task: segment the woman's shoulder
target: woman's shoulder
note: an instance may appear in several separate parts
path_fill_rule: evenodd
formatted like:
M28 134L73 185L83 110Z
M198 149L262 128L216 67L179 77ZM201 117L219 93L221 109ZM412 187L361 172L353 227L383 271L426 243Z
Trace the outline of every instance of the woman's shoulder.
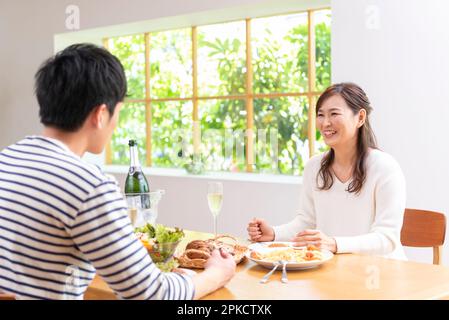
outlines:
M323 158L326 154L326 152L319 154L313 156L307 161L305 165L303 174L303 178L309 180L313 180L316 178L321 166L321 162Z
M306 162L305 169L306 170L318 171L319 167L321 166L321 162L326 153L325 151L324 153L318 154L313 156Z
M389 173L396 172L402 172L399 164L395 158L391 155L385 152L378 149L370 149L368 156L367 163L367 167L372 170L377 171Z

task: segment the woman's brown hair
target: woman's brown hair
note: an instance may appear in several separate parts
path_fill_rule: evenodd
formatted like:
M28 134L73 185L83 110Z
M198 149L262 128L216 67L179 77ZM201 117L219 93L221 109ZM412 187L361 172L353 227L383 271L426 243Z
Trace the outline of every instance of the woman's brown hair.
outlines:
M317 102L316 107L316 114L327 99L333 96L337 95L343 98L348 106L355 115L362 109L366 110L366 116L365 123L358 129L357 138L357 149L356 158L352 175L352 179L346 191L352 193L359 194L366 179L366 166L365 162L369 148L377 149L377 145L376 138L369 122L369 116L372 110L369 100L365 92L357 85L353 83L338 83L329 87L322 93ZM335 158L335 152L331 147L331 150L325 154L321 162L321 166L316 177L319 190L327 190L331 188L333 184L333 176L331 171L331 167ZM319 182L321 177L321 185Z

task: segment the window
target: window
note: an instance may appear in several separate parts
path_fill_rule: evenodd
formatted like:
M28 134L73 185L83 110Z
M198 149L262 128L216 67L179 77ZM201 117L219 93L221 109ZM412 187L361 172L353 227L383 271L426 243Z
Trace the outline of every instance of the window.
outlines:
M137 139L142 163L155 167L182 167L194 159L202 162L208 171L232 171L289 174L301 175L309 155L326 150L320 135L315 128L314 105L318 96L330 83L331 68L330 53L330 29L331 13L329 9L318 9L293 14L249 19L224 23L105 39L103 44L123 62L128 80L128 96L121 111L119 123L106 152L106 164L129 164L127 141L132 138Z

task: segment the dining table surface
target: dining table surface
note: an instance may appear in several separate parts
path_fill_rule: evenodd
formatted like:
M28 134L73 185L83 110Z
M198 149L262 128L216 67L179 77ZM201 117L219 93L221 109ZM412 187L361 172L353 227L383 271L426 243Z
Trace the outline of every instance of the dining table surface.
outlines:
M226 286L204 297L205 300L271 300L275 299L290 300L330 300L365 299L370 300L411 299L449 299L449 267L418 262L394 260L377 256L356 254L335 254L333 258L314 268L302 270L288 270L288 283L281 282L281 270L274 272L267 283L261 284L260 280L269 270L246 258L238 264L235 275ZM103 280L97 275L91 283L86 292L84 298L88 299L103 300L117 299L113 292ZM177 249L177 253L182 252L190 241L210 239L214 236L208 233L191 231L185 231L185 236ZM246 245L251 243L246 240L239 240L239 243ZM192 269L198 273L201 269Z

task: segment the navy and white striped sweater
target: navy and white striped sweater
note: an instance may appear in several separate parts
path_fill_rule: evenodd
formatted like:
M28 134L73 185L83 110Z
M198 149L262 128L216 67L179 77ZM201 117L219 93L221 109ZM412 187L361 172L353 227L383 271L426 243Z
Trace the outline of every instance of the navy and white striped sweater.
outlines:
M189 277L173 273L161 273L135 236L126 211L126 204L115 181L105 175L97 168L84 162L60 141L41 136L30 136L8 147L0 153L0 291L14 294L20 299L82 299L87 287L97 271L121 299L192 299L194 295L193 282Z

